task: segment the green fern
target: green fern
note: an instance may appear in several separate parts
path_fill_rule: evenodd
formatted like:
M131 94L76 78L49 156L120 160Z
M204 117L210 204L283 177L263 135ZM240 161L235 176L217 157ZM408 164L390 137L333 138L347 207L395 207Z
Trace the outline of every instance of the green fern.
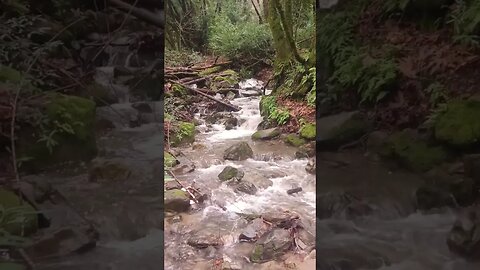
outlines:
M469 45L474 45L478 46L480 41L479 32L480 34L480 1L471 1L457 0L455 5L449 17L448 23L452 25L455 34L454 37L454 41Z

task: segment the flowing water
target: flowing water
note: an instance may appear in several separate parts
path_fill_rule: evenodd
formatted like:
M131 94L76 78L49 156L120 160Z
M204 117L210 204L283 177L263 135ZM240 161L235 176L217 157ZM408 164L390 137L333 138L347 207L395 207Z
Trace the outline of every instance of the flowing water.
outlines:
M323 158L319 158L317 170L317 184L320 191L317 198L319 202L317 209L319 215L328 211L325 205L329 205L329 198L335 198L332 194L347 192L365 200L370 203L372 210L367 216L348 217L341 215L317 220L317 250L319 261L318 269L352 269L437 270L467 270L480 269L480 263L469 263L449 251L446 242L447 233L451 228L456 216L453 210L444 209L423 213L415 212L414 191L422 183L422 179L416 175L400 171L392 171L364 156L360 153L352 153L340 154L328 154ZM340 160L349 165L340 168L328 165L331 160Z
M308 160L294 160L295 149L286 145L280 141L253 141L249 138L256 130L262 119L259 112L259 97L240 97L231 102L242 109L234 115L239 119L240 126L231 130L226 130L224 125L215 125L209 126L205 124L198 126L199 133L196 137L197 147L181 149L181 152L196 164L196 170L190 173L176 176L186 184L192 184L209 195L210 199L204 207L190 213L181 215L182 221L174 223L167 219L166 223L165 248L165 269L213 269L212 260L218 258L231 262L242 269L262 269L261 266L248 263L245 257L249 257L254 244L238 243L238 237L247 224L246 220L237 213L250 214L260 214L270 211L278 211L287 210L298 213L308 231L315 233L315 176L307 173L305 169ZM230 187L219 180L217 175L227 166L233 166L245 172L244 179L256 184L259 189L255 195L241 194L235 193ZM223 248L200 250L189 246L186 242L191 235L206 233L212 230L217 233L223 240L224 244ZM234 144L245 140L252 147L255 157L244 161L224 161L222 157L225 149ZM296 187L303 187L303 192L293 196L286 194L287 190ZM201 122L202 118L200 113L196 116ZM307 269L315 269L313 265Z

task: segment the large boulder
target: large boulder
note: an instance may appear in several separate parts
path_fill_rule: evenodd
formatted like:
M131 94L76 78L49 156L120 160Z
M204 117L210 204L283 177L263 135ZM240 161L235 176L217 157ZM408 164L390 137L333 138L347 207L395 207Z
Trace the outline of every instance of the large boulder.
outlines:
M291 249L293 245L293 241L290 235L289 230L281 229L274 229L263 236L257 241L250 257L250 260L255 263L262 263L267 261L274 260L278 258L286 253Z
M317 147L320 150L326 150L335 149L344 144L359 138L367 132L369 128L369 124L364 115L357 111L345 112L338 114L317 119Z
M252 135L252 139L257 140L267 140L272 139L280 135L281 133L280 129L278 128L269 128L271 129L259 130Z
M38 225L37 212L34 208L23 199L18 196L12 191L0 188L0 207L3 209L2 214L2 228L9 233L16 235L23 236L29 235L34 232L38 229Z
M480 101L472 100L466 101L458 101L450 102L447 106L445 112L438 116L434 124L434 130L436 139L444 142L452 146L465 148L479 143L480 137L480 123L478 120L480 116Z
M450 250L455 253L470 259L478 260L480 257L480 208L476 206L466 210L459 215L453 227L448 234L447 243Z
M245 160L253 157L253 151L247 142L241 142L231 146L225 150L223 158L226 160L230 160L237 161Z
M227 181L232 180L239 181L243 178L244 174L244 172L234 167L230 166L226 166L218 176L218 178L222 181Z
M414 171L420 172L424 172L445 161L448 157L447 152L440 146L431 145L418 136L415 131L409 129L392 134L383 145L381 148L380 153L383 157L389 158L397 161L405 167Z
M458 205L465 206L472 204L475 200L478 194L477 188L475 188L474 181L469 178L464 178L457 175L451 175L441 168L436 168L429 171L425 176L427 180L425 184L417 189L416 194L417 207L422 210L426 210L434 208L438 208L447 206L454 207Z
M191 246L199 249L203 249L209 247L217 247L223 245L223 241L221 237L218 235L218 231L213 230L209 228L207 228L199 231L195 232L188 238L187 243L187 244Z
M248 181L241 181L241 182L236 184L234 189L236 192L245 193L250 195L254 195L257 191L258 190L256 186L252 183Z
M164 206L166 211L184 212L189 210L190 206L190 198L187 192L184 191L180 189L170 189L172 190L168 190L164 191Z

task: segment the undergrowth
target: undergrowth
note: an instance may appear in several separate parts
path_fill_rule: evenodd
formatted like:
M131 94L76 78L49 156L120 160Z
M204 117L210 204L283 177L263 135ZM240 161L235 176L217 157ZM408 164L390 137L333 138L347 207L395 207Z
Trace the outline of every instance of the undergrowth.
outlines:
M275 122L275 123L279 125L283 125L287 123L290 117L290 113L284 108L279 107L277 103L276 98L275 96L264 96L261 101L260 105L261 107L261 111L263 115L267 116L267 119Z

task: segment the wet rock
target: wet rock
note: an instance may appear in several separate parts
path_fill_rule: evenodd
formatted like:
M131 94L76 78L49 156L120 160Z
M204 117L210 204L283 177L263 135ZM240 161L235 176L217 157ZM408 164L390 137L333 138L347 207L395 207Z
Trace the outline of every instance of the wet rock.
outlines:
M231 166L226 166L218 176L218 178L222 181L230 181L228 180L240 181L244 176L244 172L238 169Z
M194 163L188 158L183 154L179 152L175 154L177 162L177 166L176 164L171 171L175 174L180 175L189 173L195 170L196 167Z
M263 119L257 127L257 130L263 130L273 128L275 128L277 125L273 122L267 119Z
M239 192L248 194L253 195L257 192L257 188L254 184L247 181L242 181L239 183L234 185L234 188L235 192Z
M301 127L299 131L300 137L305 139L308 140L315 140L316 136L316 125L311 123L307 123Z
M287 194L291 195L302 191L302 188L300 187L296 187L298 188L295 188L287 190Z
M230 91L226 94L226 99L229 100L233 100L236 96L236 94L234 92Z
M204 249L208 247L218 247L224 244L222 240L220 236L219 238L218 232L213 232L215 231L208 229L206 229L201 231L196 232L187 240L187 244L193 247L200 249Z
M259 218L257 218L252 221L242 232L239 236L239 241L242 242L253 242L255 241L268 231L269 227L266 223L263 222L263 219Z
M84 228L80 227L70 227L66 228L62 228L45 234L39 239L36 239L33 245L26 249L27 254L33 258L44 257L59 257L88 251L92 249L96 246L96 239L90 236L88 232L84 231Z
M415 194L416 198L417 208L422 210L426 210L448 206L452 207L455 206L455 201L453 196L448 192L438 187L434 186L430 186L426 185L428 186L423 186L418 189Z
M466 206L472 204L476 199L478 195L478 190L475 186L474 181L470 178L466 178L456 175L451 175L444 168L439 167L431 170L425 175L426 181L425 185L418 191L422 191L416 194L419 195L425 195L421 197L425 203L421 203L421 205L429 206L431 208L446 206L455 206L453 205ZM448 194L449 199L441 199ZM437 205L433 204L437 200ZM420 209L430 209L424 207ZM435 197L434 194L438 194Z
M352 112L345 112L338 114L317 119L318 130L317 131L317 148L320 150L328 150L335 149L344 144L359 138L368 131L369 125L364 115L357 111Z
M223 158L226 160L230 160L237 161L245 160L253 157L253 151L247 142L241 142L231 146L225 150Z
M280 135L281 133L280 129L278 128L270 128L272 129L260 130L256 131L252 136L252 139L257 140L267 140L272 139Z
M305 169L308 173L313 174L315 175L316 173L316 158L310 158L308 162Z
M418 137L418 134L412 130L407 129L400 132L395 133L391 135L383 146L379 154L386 158L396 160L405 167L414 171L420 172L424 172L443 162L448 158L447 153L441 146L433 146Z
M238 119L234 117L230 117L226 119L224 123L225 125L225 129L228 130L234 129L238 124Z
M127 126L130 120L134 120L138 121L140 116L139 112L127 104L113 104L107 107L99 107L96 111L97 121L102 120L111 122L114 126L119 128Z
M262 214L261 217L265 220L269 222L277 225L279 224L286 223L291 220L298 219L299 215L293 212L285 211L284 211L280 209L276 209L275 211L268 211Z
M38 218L36 213L36 209L26 202L16 194L12 191L0 187L0 207L2 208L2 229L9 233L16 235L29 235L35 232L38 228ZM5 214L3 211L7 211L11 213Z
M462 148L472 146L479 143L480 139L480 123L478 119L480 116L480 101L468 100L466 101L453 101L447 104L446 110L435 120L434 127L435 138L440 141L442 141L452 146Z
M123 181L129 178L132 172L125 163L119 159L109 159L97 158L92 161L90 170L89 171L89 181L93 182L97 182L101 180L114 181Z
M343 217L348 219L352 219L358 217L369 215L373 212L373 209L369 206L367 202L361 200L353 196L348 193L340 192L330 192L316 197L318 198L316 213L318 218L322 219L334 217Z
M249 173L246 178L247 178L249 182L253 183L256 187L261 189L265 189L273 185L273 182L264 175L259 173Z
M178 182L173 179L165 179L165 186L164 184L165 190L181 189L182 187Z
M475 206L470 208L463 211L458 217L448 235L447 244L450 250L455 253L468 258L478 260L480 257L480 208L477 206Z
M283 255L287 252L292 248L293 243L292 239L288 230L280 229L274 229L259 239L256 244L250 257L250 260L255 263L260 263L276 259Z
M98 83L94 82L85 88L85 92L88 96L93 97L95 101L98 106L103 106L119 102L119 98L115 92L114 89L110 89Z
M316 154L315 142L311 142L311 143L306 144L299 147L299 150L295 152L295 156L297 159L308 158L314 157Z
M289 134L285 137L285 141L286 143L295 147L299 147L305 144L307 142L304 139L295 134Z
M184 191L179 189L174 189L170 190L166 190L164 193L164 206L166 211L184 212L189 210L190 206L190 198L187 192Z

